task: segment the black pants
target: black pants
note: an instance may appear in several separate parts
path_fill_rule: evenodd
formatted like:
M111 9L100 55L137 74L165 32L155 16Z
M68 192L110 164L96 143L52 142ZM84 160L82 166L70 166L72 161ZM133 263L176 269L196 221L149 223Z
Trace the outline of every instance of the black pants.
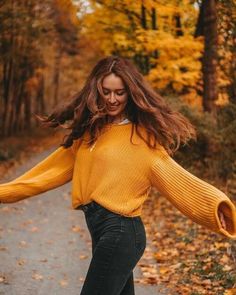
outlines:
M140 216L136 217L127 217L114 213L107 209L106 209L94 201L90 202L92 203L78 207L84 211L87 225L92 238L92 257L82 290L80 295L135 295L134 289L133 270L137 263L143 255L146 245L146 235L144 226Z

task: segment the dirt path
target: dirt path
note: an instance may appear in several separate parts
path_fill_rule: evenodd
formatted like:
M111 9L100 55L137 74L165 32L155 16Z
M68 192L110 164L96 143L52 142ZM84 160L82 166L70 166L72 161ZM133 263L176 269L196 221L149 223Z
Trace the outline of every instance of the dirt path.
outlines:
M0 295L38 295L53 294L62 295L66 294L75 295L79 294L86 274L91 257L91 240L85 222L84 216L82 211L72 210L70 206L70 194L71 182L61 187L16 203L0 205ZM56 148L51 149L35 156L23 166L18 168L12 179L20 175L51 153ZM158 286L149 286L136 283L135 287L137 295L161 295ZM141 278L142 274L138 265L135 269L135 279ZM9 179L1 179L1 183L11 180Z

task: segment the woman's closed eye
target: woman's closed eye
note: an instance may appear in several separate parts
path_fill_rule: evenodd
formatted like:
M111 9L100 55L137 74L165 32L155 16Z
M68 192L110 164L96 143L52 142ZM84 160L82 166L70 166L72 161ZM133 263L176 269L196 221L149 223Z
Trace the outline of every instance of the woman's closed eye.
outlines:
M115 95L121 96L125 94L125 91L121 92L116 92ZM105 95L109 95L111 93L107 91L103 91L104 96Z
M125 94L125 92L119 92L121 93L117 93L117 95L121 96Z

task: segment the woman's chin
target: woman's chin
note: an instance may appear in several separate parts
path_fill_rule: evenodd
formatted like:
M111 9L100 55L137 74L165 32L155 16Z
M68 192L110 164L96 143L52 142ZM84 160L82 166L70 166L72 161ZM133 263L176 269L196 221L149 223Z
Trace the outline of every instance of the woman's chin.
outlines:
M107 110L107 114L110 116L116 116L120 114L119 110Z

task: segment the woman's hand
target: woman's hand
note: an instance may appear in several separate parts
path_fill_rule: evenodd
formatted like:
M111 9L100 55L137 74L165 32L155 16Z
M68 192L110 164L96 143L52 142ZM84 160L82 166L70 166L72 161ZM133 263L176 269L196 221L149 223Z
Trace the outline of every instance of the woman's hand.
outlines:
M224 230L225 228L226 230L226 223L224 215L220 210L219 212L219 216L221 223L221 224Z

